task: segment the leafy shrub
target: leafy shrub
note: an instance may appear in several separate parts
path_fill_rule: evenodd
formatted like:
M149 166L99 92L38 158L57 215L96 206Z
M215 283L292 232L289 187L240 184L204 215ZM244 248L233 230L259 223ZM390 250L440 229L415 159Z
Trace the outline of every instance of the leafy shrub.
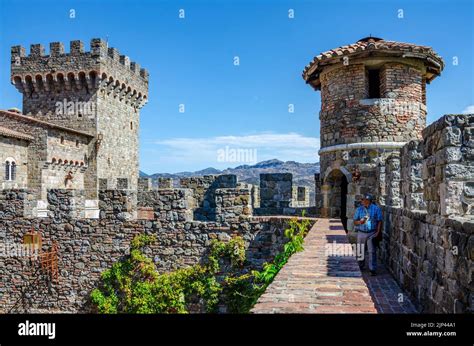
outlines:
M142 248L154 241L154 236L140 235L132 239L130 255L125 259L116 263L102 274L100 287L94 290L91 295L92 303L96 306L98 313L187 313L190 302L195 296L204 302L206 311L211 312L215 311L218 303L221 286L216 279L216 274L220 271L218 256L230 256L232 263L238 264L243 263L242 250L245 257L244 239L232 239L229 243L213 242L207 264L203 265L199 264L159 275L152 261L142 253Z
M289 226L284 233L289 240L283 247L283 252L276 255L272 262L264 264L261 271L252 271L251 275L247 274L237 277L230 276L226 278L224 292L226 299L227 306L230 312L239 313L245 313L250 311L257 301L274 279L283 266L287 263L290 257L295 253L303 250L303 246L304 238L309 230L310 221L306 219L299 220L294 218L289 221Z
M283 249L270 263L265 263L261 271L243 272L245 261L245 243L242 237L234 237L228 242L212 240L207 262L162 274L158 273L152 260L143 253L143 248L155 241L155 236L139 235L132 240L130 255L113 264L111 268L102 273L99 287L92 291L91 300L99 313L188 313L189 306L197 299L204 307L206 312L216 312L219 304L225 304L230 313L248 313L293 253L303 250L303 240L309 228L310 221L306 219L300 221L296 218L289 220L289 226L284 233L288 240ZM224 259L230 260L230 267L223 276L222 263Z

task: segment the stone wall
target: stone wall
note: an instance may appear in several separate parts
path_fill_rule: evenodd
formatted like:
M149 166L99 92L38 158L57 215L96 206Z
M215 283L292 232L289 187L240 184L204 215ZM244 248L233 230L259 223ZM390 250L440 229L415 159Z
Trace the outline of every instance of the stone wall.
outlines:
M400 160L401 158L400 194L403 199L401 202L404 207L409 210L426 210L426 202L424 199L424 185L422 173L423 171L423 156L422 152L423 146L423 141L418 140L411 141L401 149Z
M251 190L244 188L224 188L215 190L215 200L216 208L215 210L217 222L237 222L252 215L251 194Z
M273 217L240 219L229 224L183 220L167 217L160 219L162 214L158 209L153 220L129 220L123 215L130 210L129 203L131 196L129 191L100 191L100 219L78 218L75 210L83 193L69 190L51 190L47 193L50 204L50 213L48 217L40 218L21 217L15 210L17 204L21 208L24 198L21 194L9 195L9 213L15 217L0 217L0 241L5 244L20 244L25 233L33 228L41 233L43 240L43 251L47 251L55 240L59 247L58 262L59 282L51 281L47 273L37 271L39 265L37 261L25 257L13 256L0 256L0 312L91 312L89 296L92 289L96 287L101 272L109 268L116 261L128 253L131 239L137 234L155 234L158 240L144 251L152 258L158 270L163 272L198 263L202 260L212 239L228 240L235 235L242 235L246 242L249 269L260 268L264 262L272 259L281 249L286 240L283 234L289 220ZM172 203L165 203L173 212L176 207L180 213L181 207ZM155 205L159 207L159 199L153 198ZM230 191L218 190L217 195Z
M402 288L409 292L425 313L459 313L474 312L474 300L472 286L472 280L474 253L473 220L451 219L436 215L431 215L422 211L412 211L402 208L395 208L384 206L384 240L382 256L386 262L390 270Z
M260 174L260 208L263 209L272 210L277 213L285 208L290 207L292 199L292 173L268 173L266 174Z
M402 287L408 291L419 303L424 312L445 313L474 312L473 274L474 268L474 218L471 212L474 202L471 198L471 186L474 179L474 162L471 153L474 145L471 141L471 134L474 122L474 115L445 115L423 131L423 140L410 142L401 151L401 165L399 157L391 156L388 160L386 167L387 196L384 211L384 241L381 248L381 256Z
M368 99L368 80L366 74L366 65L369 61L362 63L355 63L321 72L321 109L320 113L321 127L321 147L347 143L372 142L381 141L385 142L394 141L401 142L420 137L421 133L426 121L426 107L423 103L422 82L421 72L416 68L396 63L387 63L382 66L380 75L381 83L381 97L374 99Z
M138 208L152 208L154 214L154 218L170 221L189 221L193 220L193 210L196 206L196 204L192 189L157 189L159 190L143 191L138 192Z
M254 207L254 215L294 215L301 216L304 212L306 216L312 216L316 215L316 207L310 207L309 196L309 190L304 187L293 186L293 177L291 173L262 173L260 176L259 201L260 203L258 207Z
M204 221L216 221L216 194L215 196L216 189L229 188L237 188L237 179L236 175L207 175L202 177L181 178L180 183L181 187L191 189L193 192L194 198L196 202L196 208L194 211L194 219Z
M25 189L10 189L8 190L0 190L0 220L5 219L12 219L25 217L29 217L35 215L36 201L36 192Z
M444 216L461 216L472 217L474 213L471 206L474 202L474 194L473 190L474 184L474 115L445 115L423 131L424 142L423 159L423 169L424 195L429 213L439 213Z

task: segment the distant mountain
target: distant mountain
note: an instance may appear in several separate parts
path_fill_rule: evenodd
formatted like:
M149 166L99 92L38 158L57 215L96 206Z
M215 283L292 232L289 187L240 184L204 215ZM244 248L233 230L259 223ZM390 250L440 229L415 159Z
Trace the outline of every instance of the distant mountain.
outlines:
M140 177L147 177L155 179L159 177L166 177L174 179L175 186L179 186L179 179L185 177L224 174L233 174L237 175L239 181L259 185L259 177L260 173L293 173L293 183L299 186L305 186L309 188L311 201L314 201L314 174L319 172L319 163L300 163L293 161L281 161L277 159L266 160L253 165L243 165L232 168L228 168L222 171L211 167L201 170L193 172L163 173L157 173L150 175L140 171Z

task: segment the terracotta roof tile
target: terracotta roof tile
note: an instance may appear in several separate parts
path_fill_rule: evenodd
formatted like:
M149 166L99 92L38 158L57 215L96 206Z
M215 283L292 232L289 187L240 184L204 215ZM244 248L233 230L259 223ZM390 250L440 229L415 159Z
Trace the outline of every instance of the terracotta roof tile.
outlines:
M16 138L30 141L33 140L33 137L27 134L12 130L8 128L1 126L0 127L0 135L8 137Z
M307 81L309 80L312 74L320 68L321 64L329 62L335 58L339 59L343 55L351 55L355 56L367 50L376 51L391 51L400 53L402 55L405 53L420 53L426 57L424 58L430 58L438 64L439 73L444 67L444 63L441 57L430 47L401 42L392 41L388 41L378 38L372 37L368 37L358 41L355 43L343 46L323 52L316 56L314 58L310 64L306 66L303 72L303 78Z
M52 123L41 120L28 116L14 112L10 111L2 110L0 110L0 114L16 119L20 121L24 121L34 123L39 125L40 126L44 126L46 127L59 129L68 132L77 134L88 137L94 137L92 134L82 131L77 130L62 126Z

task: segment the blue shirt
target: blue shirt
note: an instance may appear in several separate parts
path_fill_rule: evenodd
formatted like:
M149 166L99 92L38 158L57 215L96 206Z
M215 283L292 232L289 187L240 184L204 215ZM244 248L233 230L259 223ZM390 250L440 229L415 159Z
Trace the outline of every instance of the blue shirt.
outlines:
M371 232L376 231L376 228L379 221L382 221L382 212L380 208L375 204L371 203L368 208L367 208L362 205L358 207L355 213L354 218L355 221L358 221L363 218L367 215L369 215L369 219L367 220L365 224L360 225L356 225L356 227L359 231L366 232Z

